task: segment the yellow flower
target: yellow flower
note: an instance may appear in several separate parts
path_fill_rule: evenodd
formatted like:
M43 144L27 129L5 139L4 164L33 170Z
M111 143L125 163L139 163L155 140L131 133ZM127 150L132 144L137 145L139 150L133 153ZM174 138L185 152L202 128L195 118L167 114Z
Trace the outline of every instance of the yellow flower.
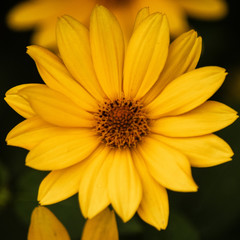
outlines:
M32 213L30 225L28 233L28 240L70 240L69 234L68 233L66 229L63 225L50 210L45 207L41 206L39 206L34 209Z
M37 45L55 47L55 25L57 18L65 14L69 14L77 19L81 22L88 24L89 15L96 3L110 8L117 17L122 27L127 40L131 34L131 32L135 17L139 9L149 6L151 12L159 11L167 14L169 20L171 33L175 37L188 30L189 26L187 20L187 16L209 20L218 19L224 17L227 13L227 5L225 0L144 0L60 0L28 0L14 7L9 13L7 17L8 25L14 29L19 30L25 30L34 28L35 32L32 39L33 43Z
M64 226L48 208L41 206L39 206L34 209L32 213L30 225L28 233L28 240L70 240L69 234ZM118 240L118 234L117 225L114 212L107 209L102 212L93 218L88 220L85 225L84 228L81 240Z
M197 191L197 186L192 177L191 167L207 167L217 165L230 160L233 153L227 143L212 133L226 127L236 120L237 114L232 108L215 101L207 101L223 83L226 75L225 69L213 66L195 69L201 53L201 39L194 30L183 34L169 45L169 30L166 16L159 13L149 14L147 7L142 9L137 16L133 34L125 50L122 31L115 17L105 7L99 6L92 11L89 30L70 16L63 16L58 20L56 32L60 58L44 48L37 46L28 47L27 53L32 57L45 84L25 84L10 89L6 94L6 100L11 107L26 119L12 130L7 137L7 144L25 148L30 150L26 158L26 165L33 168L50 172L40 185L38 196L39 204L46 205L56 203L78 193L80 206L84 217L91 219L111 204L118 215L126 222L137 212L143 220L159 229L166 229L169 211L168 204L167 189L183 192Z

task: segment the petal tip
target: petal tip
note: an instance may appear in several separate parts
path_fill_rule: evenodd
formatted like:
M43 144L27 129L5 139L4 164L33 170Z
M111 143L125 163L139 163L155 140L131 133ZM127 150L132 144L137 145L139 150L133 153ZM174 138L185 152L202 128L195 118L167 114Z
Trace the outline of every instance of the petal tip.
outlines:
M35 56L33 55L37 53L35 52L39 49L44 49L42 47L35 45L30 45L26 47L26 53L32 58Z
M102 5L96 4L96 5L93 9L91 15L92 16L100 13L109 12L109 10L105 7Z
M58 32L63 26L70 25L71 25L72 20L73 21L77 21L76 19L70 16L65 14L66 15L63 15L57 18L56 29Z

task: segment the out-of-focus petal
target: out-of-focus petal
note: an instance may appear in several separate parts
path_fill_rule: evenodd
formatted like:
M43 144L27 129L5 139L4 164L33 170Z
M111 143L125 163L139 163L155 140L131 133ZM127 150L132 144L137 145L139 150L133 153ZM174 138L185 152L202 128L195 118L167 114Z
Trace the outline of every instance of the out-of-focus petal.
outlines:
M178 0L180 5L183 7L189 16L198 18L200 19L211 20L219 19L225 16L228 12L227 1L225 0Z
M36 24L38 24L42 22L47 18L53 15L55 15L55 12L61 9L62 5L61 3L57 4L53 1L26 1L17 5L8 13L7 20L8 25L14 29L19 30L26 30L36 26Z
M81 240L118 240L119 238L118 233L117 224L114 212L113 209L111 212L107 207L106 209L93 218L92 219L88 219L84 227L84 228Z
M68 233L66 229L63 225L50 210L45 207L41 206L39 206L34 209L32 213L30 225L28 233L28 240L70 240L69 234Z

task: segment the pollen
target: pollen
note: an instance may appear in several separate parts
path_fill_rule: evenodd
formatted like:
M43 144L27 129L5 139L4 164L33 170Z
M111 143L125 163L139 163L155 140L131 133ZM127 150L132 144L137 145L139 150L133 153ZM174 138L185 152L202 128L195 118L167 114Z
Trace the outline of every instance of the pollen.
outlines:
M137 145L137 143L141 141L143 137L149 133L149 123L150 121L147 117L144 111L143 106L139 101L132 100L128 100L123 98L112 101L106 101L99 107L98 111L95 115L96 121L96 130L101 139L101 142L111 147L116 148L120 148L133 147Z

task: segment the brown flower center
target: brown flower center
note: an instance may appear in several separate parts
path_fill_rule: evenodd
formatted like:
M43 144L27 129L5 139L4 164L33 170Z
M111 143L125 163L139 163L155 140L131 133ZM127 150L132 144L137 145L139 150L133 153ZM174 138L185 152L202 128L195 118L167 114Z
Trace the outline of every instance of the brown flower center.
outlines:
M99 111L95 114L96 122L96 129L98 134L101 138L102 142L111 147L118 148L123 148L136 146L139 141L141 141L142 137L148 134L149 130L149 120L146 115L143 109L143 105L139 101L129 100L124 98L113 101L105 101L103 105L99 106Z

